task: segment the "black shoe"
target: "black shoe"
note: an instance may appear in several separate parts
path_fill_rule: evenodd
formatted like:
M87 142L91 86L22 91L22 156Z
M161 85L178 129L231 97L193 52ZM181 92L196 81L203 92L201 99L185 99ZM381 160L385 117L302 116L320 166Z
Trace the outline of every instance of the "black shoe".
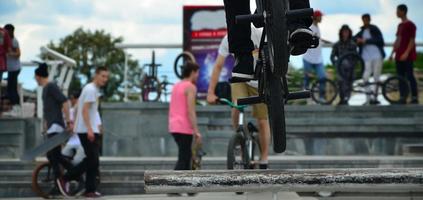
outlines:
M314 36L314 34L311 29L304 27L296 27L298 28L291 30L289 39L291 46L291 55L301 55L305 53L310 48L316 48L319 44L319 38Z
M369 103L371 105L378 105L381 103L377 100L370 100Z
M254 71L253 66L254 60L252 54L253 53L241 53L236 55L235 56L235 63L234 67L232 71L232 77L230 80L231 83L242 82L246 82L250 81L254 79Z
M187 194L189 197L193 197L197 195L197 193L189 193Z
M410 103L413 104L419 104L418 98L417 97L413 97Z
M265 170L268 169L268 164L259 164L259 169Z

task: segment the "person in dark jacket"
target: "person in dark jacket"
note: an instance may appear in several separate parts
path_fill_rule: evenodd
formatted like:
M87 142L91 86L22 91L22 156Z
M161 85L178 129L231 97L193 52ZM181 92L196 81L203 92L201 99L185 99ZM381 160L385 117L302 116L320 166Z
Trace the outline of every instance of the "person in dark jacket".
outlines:
M349 56L347 59L343 59L342 62L339 62L342 57L347 54L352 53L357 53L357 46L353 40L352 35L352 31L348 25L343 25L339 32L339 38L340 38L338 42L334 44L331 55L331 60L335 67L336 65L340 91L340 105L347 105L352 89L352 85L354 78L354 67L358 61L355 59L349 59Z
M365 70L363 76L363 80L365 84L367 84L371 75L373 74L374 82L379 82L383 64L383 60L385 56L384 45L385 45L383 36L379 28L371 23L371 18L369 14L365 14L362 16L363 24L359 33L355 36L355 40L359 46L360 53L365 63ZM367 98L366 104L374 105L380 103L377 99L378 88L377 85L373 89L373 96L370 95L372 89L368 86L366 89L368 93Z

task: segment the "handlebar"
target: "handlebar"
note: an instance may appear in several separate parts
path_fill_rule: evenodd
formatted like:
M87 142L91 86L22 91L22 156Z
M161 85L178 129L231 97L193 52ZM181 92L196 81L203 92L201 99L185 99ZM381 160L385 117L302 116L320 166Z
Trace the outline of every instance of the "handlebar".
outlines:
M232 108L234 108L238 110L242 110L246 108L248 106L242 105L237 105L231 101L227 99L223 98L218 98L217 101L222 104L225 104L231 107Z

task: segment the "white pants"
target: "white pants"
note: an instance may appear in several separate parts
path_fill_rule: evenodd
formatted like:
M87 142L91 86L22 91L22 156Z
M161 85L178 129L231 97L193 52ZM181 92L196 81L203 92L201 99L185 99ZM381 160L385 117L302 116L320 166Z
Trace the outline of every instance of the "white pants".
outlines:
M369 81L370 76L373 75L374 81L375 83L379 83L383 65L383 59L373 59L371 60L365 61L365 68L363 76L363 79L364 83L368 83ZM377 100L378 92L378 86L377 84L372 86L367 86L366 89L367 97L367 101L372 100ZM371 96L370 93L372 93L375 95L373 96Z

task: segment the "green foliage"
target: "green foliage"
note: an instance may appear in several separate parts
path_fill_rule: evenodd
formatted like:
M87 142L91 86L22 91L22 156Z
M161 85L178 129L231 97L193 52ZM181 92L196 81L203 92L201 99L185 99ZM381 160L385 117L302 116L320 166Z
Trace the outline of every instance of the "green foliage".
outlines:
M107 85L104 89L104 100L109 101L119 101L123 99L123 89L125 56L123 50L115 47L116 43L120 43L124 40L121 37L115 38L101 30L92 31L79 28L71 34L63 38L56 44L51 41L47 46L52 49L76 60L77 68L70 86L70 91L79 89L93 78L95 72L95 68L99 66L105 66L109 69L110 73L109 81ZM136 86L139 86L139 69L137 61L132 59L128 59L128 76L129 88L136 89Z

